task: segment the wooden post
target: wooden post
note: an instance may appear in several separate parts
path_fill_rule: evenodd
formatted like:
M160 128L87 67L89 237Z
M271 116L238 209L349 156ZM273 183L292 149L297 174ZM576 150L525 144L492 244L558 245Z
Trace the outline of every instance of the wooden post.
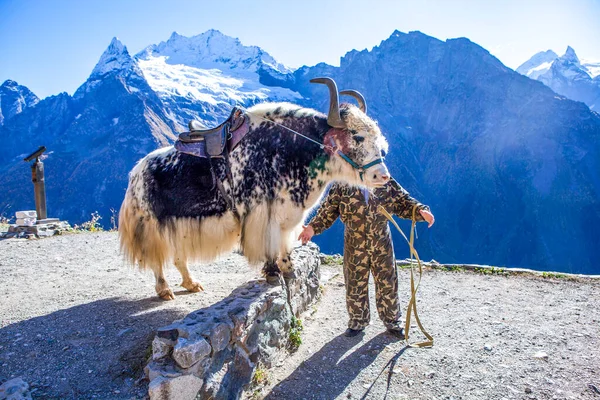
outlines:
M36 205L37 217L40 221L47 218L46 198L45 189L44 166L37 156L35 162L31 165L32 175L32 181L34 185L35 203Z
M40 146L38 149L23 159L26 163L35 160L31 166L32 176L32 181L34 185L35 202L38 222L47 219L46 198L45 189L44 166L39 157L46 151L46 146Z

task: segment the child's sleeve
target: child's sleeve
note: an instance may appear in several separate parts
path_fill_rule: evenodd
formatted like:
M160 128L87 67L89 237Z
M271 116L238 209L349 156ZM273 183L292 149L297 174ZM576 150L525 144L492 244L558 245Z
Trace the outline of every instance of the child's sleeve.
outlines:
M407 191L394 180L393 179L386 185L388 188L387 192L388 200L386 203L391 204L391 210L386 210L401 218L408 219L412 219L412 211L414 206L417 206L417 212L415 213L416 221L425 221L421 214L418 211L421 210L425 210L430 211L429 207L420 203L415 199L411 197Z
M316 215L311 220L309 223L313 229L316 236L321 233L332 225L338 217L340 213L339 206L341 199L341 188L339 184L335 183L331 186L327 196L320 206Z

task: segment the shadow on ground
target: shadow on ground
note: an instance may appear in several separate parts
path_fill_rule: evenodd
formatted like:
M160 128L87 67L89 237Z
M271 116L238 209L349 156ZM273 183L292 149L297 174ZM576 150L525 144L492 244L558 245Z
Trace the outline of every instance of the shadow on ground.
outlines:
M156 298L136 300L129 300L121 298L109 298L57 311L47 315L19 322L1 321L0 330L0 382L19 376L29 383L35 398L144 398L147 382L140 381L145 363L151 352L151 343L156 329L184 316L186 312L180 309L155 309L165 303Z
M336 337L300 365L295 371L273 388L265 398L271 400L308 398L315 399L332 399L338 397L352 382L357 376L375 360L387 344L397 341L398 339L386 333L381 333L344 357L347 353L361 341L362 336L348 338L342 335ZM404 351L404 348L390 360L378 378L385 380L387 376L380 378L388 367L392 368L391 364L395 365ZM370 389L366 389L367 395Z

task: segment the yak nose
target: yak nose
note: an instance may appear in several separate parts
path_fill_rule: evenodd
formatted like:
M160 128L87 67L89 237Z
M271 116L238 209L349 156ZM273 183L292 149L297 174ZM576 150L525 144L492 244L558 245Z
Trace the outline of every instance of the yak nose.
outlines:
M379 173L375 172L377 173L372 174L372 180L374 181L378 181L381 183L386 183L390 180L390 176L389 173Z

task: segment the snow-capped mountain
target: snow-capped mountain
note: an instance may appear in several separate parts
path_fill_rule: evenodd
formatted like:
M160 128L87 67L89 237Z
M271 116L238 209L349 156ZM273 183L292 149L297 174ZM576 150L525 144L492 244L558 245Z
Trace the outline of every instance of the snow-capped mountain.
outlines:
M531 58L520 66L518 67L516 71L533 79L537 79L541 75L547 72L550 68L552 64L559 56L555 52L551 50L541 52L537 53Z
M86 93L90 92L95 87L103 82L109 76L116 77L126 83L125 86L131 92L136 92L140 91L140 87L147 87L147 83L142 72L134 58L130 56L126 46L117 38L115 37L101 56L88 79L83 85L78 88L74 95L74 98L81 98Z
M227 36L216 30L210 30L202 34L191 37L186 37L174 32L166 42L149 46L136 55L137 62L150 86L158 94L169 109L169 114L175 123L184 127L190 119L197 119L209 126L217 123L228 116L232 106L237 104L247 106L268 100L275 101L294 101L302 98L296 92L280 87L270 87L261 83L261 75L268 73L276 76L290 74L292 70L279 63L271 56L257 46L245 46L237 39Z
M530 59L518 67L516 71L533 79L538 80L554 90L555 92L573 100L585 102L593 111L600 112L600 62L596 62L580 60L573 49L569 46L564 55L559 57L557 54L550 50L538 53Z
M11 80L6 80L0 87L0 125L4 124L4 120L7 120L22 112L25 108L33 106L39 102L39 98L26 87L20 85L16 82Z

